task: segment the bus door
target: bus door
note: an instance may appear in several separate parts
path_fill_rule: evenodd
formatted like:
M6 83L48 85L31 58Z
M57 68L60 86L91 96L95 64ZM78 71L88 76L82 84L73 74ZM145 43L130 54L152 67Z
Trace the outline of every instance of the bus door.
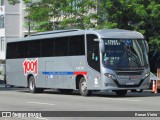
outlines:
M47 89L48 88L54 88L54 71L53 73L54 62L52 61L46 61L45 64L45 69L46 75L45 80Z

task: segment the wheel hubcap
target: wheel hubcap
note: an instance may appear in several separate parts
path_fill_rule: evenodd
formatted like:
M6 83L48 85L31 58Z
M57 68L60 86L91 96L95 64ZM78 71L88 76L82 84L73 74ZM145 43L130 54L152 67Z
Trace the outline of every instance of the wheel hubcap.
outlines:
M82 92L85 92L87 89L87 83L86 82L82 82L81 84L81 88Z
M30 89L33 90L34 88L34 84L32 80L30 83Z

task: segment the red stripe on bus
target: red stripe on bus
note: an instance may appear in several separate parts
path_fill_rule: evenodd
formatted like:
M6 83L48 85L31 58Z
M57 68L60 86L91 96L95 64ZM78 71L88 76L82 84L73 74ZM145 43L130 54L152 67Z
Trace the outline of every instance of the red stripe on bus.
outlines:
M82 75L86 75L88 73L86 72L74 72L75 75L82 74Z

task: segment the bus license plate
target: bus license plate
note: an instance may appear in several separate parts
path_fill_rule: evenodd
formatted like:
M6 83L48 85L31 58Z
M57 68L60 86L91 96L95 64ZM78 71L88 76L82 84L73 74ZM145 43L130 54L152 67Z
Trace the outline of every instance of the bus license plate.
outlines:
M136 84L132 81L126 81L126 85L133 85Z

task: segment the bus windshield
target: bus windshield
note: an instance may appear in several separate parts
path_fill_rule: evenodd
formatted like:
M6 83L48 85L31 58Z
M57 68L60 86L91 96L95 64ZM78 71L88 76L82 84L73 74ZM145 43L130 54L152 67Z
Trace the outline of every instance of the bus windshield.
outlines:
M134 40L136 39L113 39L111 40L107 39L103 39L104 41L104 50L102 58L102 62L105 67L110 68L140 68L144 66L148 65L148 60L145 40L140 39Z

